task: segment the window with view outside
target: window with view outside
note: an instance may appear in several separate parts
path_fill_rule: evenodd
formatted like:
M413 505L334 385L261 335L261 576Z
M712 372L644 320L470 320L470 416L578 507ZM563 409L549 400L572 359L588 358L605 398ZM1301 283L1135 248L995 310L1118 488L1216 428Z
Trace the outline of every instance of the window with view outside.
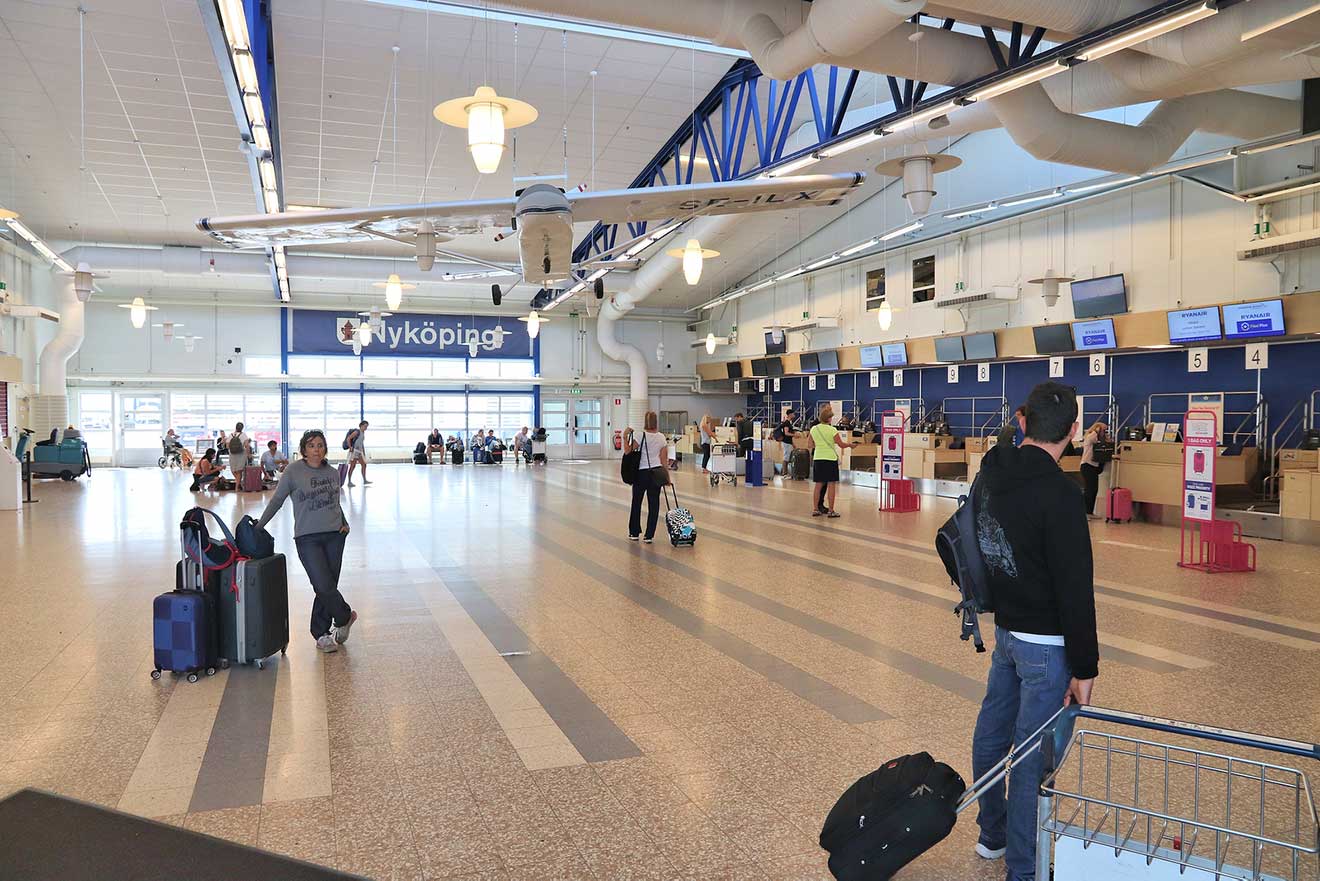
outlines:
M935 288L936 284L934 255L923 257L912 260L912 289L913 303L929 302L935 300Z
M91 455L100 456L110 456L113 450L114 439L113 396L111 392L80 392L79 397L79 406L78 427L82 432Z
M886 298L885 278L886 274L886 269L882 267L866 271L866 311L879 309Z

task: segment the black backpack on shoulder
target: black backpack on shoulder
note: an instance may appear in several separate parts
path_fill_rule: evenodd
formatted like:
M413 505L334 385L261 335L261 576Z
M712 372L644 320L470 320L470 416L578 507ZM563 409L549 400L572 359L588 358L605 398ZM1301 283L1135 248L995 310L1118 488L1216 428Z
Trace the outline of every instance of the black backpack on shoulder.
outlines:
M977 505L983 501L984 493L980 491L979 475L973 482L968 495L960 497L958 509L938 531L935 540L936 549L953 583L960 590L961 600L954 609L961 617L961 640L973 640L977 653L985 651L977 616L981 613L994 612L994 606L989 586L989 574L977 538Z

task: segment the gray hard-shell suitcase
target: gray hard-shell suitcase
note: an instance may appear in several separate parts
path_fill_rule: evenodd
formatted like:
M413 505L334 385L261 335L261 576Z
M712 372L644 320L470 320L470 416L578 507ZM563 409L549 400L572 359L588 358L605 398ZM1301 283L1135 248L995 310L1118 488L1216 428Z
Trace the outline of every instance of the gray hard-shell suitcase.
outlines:
M237 664L254 663L260 669L266 658L286 650L289 639L287 564L285 555L277 553L263 559L241 559L223 573L219 602L220 632L220 657Z

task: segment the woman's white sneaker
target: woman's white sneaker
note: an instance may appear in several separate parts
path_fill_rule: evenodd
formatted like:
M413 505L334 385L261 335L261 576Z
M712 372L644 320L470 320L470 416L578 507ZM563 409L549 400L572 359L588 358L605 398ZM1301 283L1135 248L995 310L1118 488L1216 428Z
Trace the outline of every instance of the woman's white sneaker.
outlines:
M975 851L978 856L987 860L995 860L1003 857L1006 852L1006 847L993 849L978 841L975 847Z
M332 634L328 633L316 639L317 649L324 653L333 653L338 651L338 644Z
M358 616L356 611L352 611L349 620L344 626L333 628L332 633L334 641L339 644L344 644L348 640L351 628L356 621Z

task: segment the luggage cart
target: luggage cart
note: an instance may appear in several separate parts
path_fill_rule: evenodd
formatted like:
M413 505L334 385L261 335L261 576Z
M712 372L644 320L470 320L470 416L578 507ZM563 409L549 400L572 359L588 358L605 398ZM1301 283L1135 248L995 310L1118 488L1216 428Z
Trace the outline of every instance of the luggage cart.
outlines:
M1213 741L1250 749L1320 760L1320 746L1104 709L1068 708L1041 740L1046 765L1038 797L1038 878L1050 878L1051 856L1058 881L1099 878L1148 879L1188 879L1198 881L1312 881L1320 877L1320 829L1308 779L1303 771L1266 761L1145 739L1129 734L1072 727L1077 717L1199 741Z
M721 480L725 480L732 485L737 485L737 468L739 445L735 444L719 444L712 447L712 451L708 467L710 483L712 487L717 486Z

